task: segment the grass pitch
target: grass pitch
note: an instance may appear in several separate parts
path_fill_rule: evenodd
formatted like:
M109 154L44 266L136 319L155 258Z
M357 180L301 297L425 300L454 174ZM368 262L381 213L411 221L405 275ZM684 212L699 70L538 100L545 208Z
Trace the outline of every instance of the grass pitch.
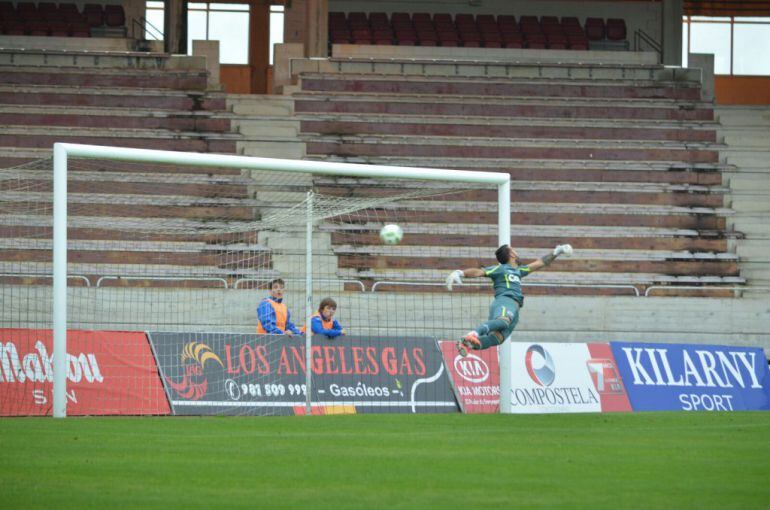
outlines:
M64 420L34 418L0 419L0 508L418 508L640 508L757 509L770 507L770 413L659 413L508 416L496 415L380 415L250 418L71 418Z

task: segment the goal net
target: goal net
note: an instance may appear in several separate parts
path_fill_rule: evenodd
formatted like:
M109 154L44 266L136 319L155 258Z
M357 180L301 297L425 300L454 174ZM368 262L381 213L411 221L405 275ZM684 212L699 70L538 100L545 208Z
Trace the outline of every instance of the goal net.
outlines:
M457 410L435 341L456 338L485 315L489 297L485 283L463 286L449 294L443 280L451 269L488 264L500 237L498 190L508 175L279 160L58 144L59 157L0 170L0 241L3 245L0 275L0 415L180 414L280 414L378 412L448 412ZM399 243L387 244L379 237L383 225L396 224L404 231Z

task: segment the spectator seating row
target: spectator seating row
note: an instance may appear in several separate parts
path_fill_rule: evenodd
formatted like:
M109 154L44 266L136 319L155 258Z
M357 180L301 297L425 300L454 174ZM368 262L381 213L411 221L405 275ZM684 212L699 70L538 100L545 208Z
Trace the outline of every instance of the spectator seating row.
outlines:
M41 2L37 4L30 2L20 2L15 6L9 1L0 2L0 34L11 35L90 37L92 29L124 27L126 22L123 7L118 5L85 4L82 13L75 4L69 3L56 4L52 2Z
M564 49L588 50L590 41L600 41L607 38L613 41L626 39L626 27L623 19L613 19L587 18L585 30L576 17L534 16L522 16L517 20L514 15L466 14L457 14L453 17L447 13L415 13L395 12L390 17L384 12L361 12L329 12L329 39L331 44L366 44L385 45L507 48Z

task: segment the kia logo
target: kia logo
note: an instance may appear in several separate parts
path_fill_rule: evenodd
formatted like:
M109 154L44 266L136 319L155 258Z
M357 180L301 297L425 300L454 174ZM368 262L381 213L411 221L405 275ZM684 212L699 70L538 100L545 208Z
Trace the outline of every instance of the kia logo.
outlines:
M534 382L542 386L550 386L553 382L555 378L555 367L554 362L550 354L540 345L533 345L528 348L525 357L525 364L528 374Z
M479 357L469 352L466 357L456 356L454 360L454 366L455 372L468 382L475 383L480 383L486 381L489 377L490 370L485 361Z

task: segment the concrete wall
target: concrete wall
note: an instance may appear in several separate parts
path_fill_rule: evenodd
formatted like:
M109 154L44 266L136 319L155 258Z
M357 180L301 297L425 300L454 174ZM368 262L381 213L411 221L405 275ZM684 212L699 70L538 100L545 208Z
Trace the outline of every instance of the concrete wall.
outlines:
M737 240L736 252L740 257L741 274L747 279L750 286L765 286L770 297L770 106L718 106L715 111L720 123L719 135L727 147L719 152L725 162L734 166L724 173L725 184L730 188L727 205L735 210L735 215L728 218L728 228L744 234L746 238Z
M643 341L677 343L707 343L763 347L770 355L770 305L766 299L746 297L735 299L640 297L528 297L521 313L521 320L513 336L513 341L572 342ZM69 294L70 327L83 327L99 329L254 332L256 305L267 293L259 290L214 290L71 288ZM314 303L330 294L339 302L337 317L348 332L361 334L410 335L431 335L437 338L455 338L485 319L491 296L440 292L428 294L410 293L334 292L328 288L315 292ZM6 287L2 290L10 305L0 307L0 327L50 327L50 287ZM286 301L296 321L301 323L305 302L300 283L290 283Z

